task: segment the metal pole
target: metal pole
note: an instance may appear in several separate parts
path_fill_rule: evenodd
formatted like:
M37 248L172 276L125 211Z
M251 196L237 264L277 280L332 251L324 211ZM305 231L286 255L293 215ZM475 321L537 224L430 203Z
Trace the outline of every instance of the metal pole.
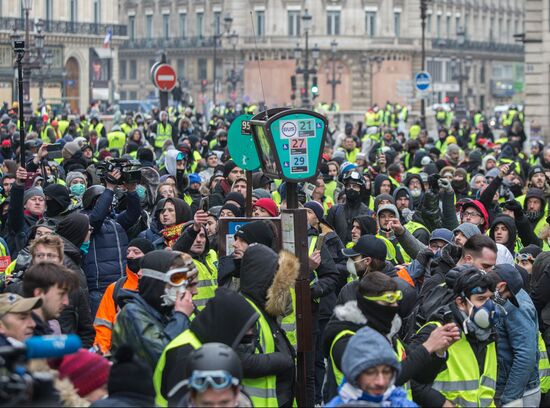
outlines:
M305 108L309 108L309 91L308 87L309 77L309 68L308 47L308 30L306 30L305 33L305 58L304 65L305 63L304 70L304 80L305 92L303 102Z
M25 163L25 130L26 132L24 113L23 109L24 95L24 88L22 63L23 55L18 55L17 60L18 79L19 107L19 120L20 124L19 129L20 139L19 143L20 147L20 161L21 167L26 167Z
M217 46L218 36L214 34L214 46L213 67L213 104L215 107L216 103L216 70L217 66L216 62L217 58Z
M168 105L168 102L169 96L168 92L160 91L159 92L159 96L160 110L162 111L166 109ZM160 61L164 65L167 61L166 53L162 52L161 54Z
M335 56L335 52L331 52L332 72L332 76L331 80L332 90L332 104L334 107L336 96L336 67Z
M246 175L247 184L246 207L246 217L252 217L252 186L253 182L252 177L252 172L247 170L245 173Z
M25 8L25 37L26 51L24 57L24 69L25 73L24 78L24 98L25 96L24 102L30 102L30 77L31 73L30 66L30 38L29 15L29 10ZM19 109L23 110L23 104Z
M421 71L425 72L425 57L426 59L425 50L425 38L426 22L427 0L421 0L421 29L422 33L421 42ZM421 124L424 129L425 127L425 100L423 96L421 99Z

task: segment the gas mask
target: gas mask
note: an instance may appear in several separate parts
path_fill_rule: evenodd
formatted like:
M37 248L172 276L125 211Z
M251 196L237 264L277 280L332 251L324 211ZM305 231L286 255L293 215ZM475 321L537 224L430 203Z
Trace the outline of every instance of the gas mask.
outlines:
M489 298L482 306L478 307L474 306L468 298L465 298L467 302L471 307L470 311L464 320L463 325L463 329L466 334L472 333L478 340L483 341L488 339L492 332L492 328L500 315L499 311L494 302Z

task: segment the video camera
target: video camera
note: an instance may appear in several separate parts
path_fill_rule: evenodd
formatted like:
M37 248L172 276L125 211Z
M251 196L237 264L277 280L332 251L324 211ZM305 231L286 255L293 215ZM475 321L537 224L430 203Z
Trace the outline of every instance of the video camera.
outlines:
M82 345L80 338L76 335L33 336L24 343L13 341L10 346L0 346L0 406L14 406L19 403L43 406L59 406L58 396L54 389L54 378L49 372L29 372L26 368L27 361L31 359L50 358L55 358L76 352Z
M96 166L98 170L98 176L102 179L112 184L120 185L128 183L140 183L141 179L141 168L140 170L141 163L136 160L131 160L119 158L114 158L109 160L103 161ZM110 173L118 169L121 174L121 178L117 180L110 175Z

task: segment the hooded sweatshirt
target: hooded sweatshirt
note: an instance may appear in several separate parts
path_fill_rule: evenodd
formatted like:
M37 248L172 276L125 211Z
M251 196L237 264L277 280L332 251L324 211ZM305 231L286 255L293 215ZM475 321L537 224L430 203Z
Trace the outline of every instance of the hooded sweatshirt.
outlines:
M423 184L422 179L419 174L413 174L408 174L406 178L403 183L404 186L408 188L409 183L412 179L416 179L420 182L421 188L421 192L419 196L413 198L413 194L411 190L409 190L409 191L411 195L413 204L413 208L415 209L419 208L423 200L424 193L425 191L424 186L424 182Z
M509 234L509 238L507 242L502 244L513 254L515 252L515 248L517 233L516 224L515 226L515 221L512 217L503 214L496 217L491 225L491 229L489 235L494 241L495 237L495 233L494 228L499 224L503 224L508 230Z
M384 181L388 181L390 184L391 188L390 195L392 191L393 192L394 187L391 181L387 175L381 174L379 174L375 177L374 182L374 195L375 197L379 195L381 186Z
M157 205L155 214L160 226L160 213L168 201L170 202L175 206L176 219L174 225L166 226L160 232L164 239L166 245L171 246L175 243L181 234L183 224L191 220L192 216L191 207L181 199L177 198L167 198L159 201Z
M166 152L165 159L165 167L168 174L174 177L176 177L176 173L177 159L178 156L181 152L175 149L171 149Z

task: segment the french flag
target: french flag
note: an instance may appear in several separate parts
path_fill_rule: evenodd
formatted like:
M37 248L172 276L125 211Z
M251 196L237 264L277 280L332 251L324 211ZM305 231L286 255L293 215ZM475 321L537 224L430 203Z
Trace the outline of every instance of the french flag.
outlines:
M109 48L110 46L111 41L112 37L112 28L108 28L107 32L105 36L103 44L103 48Z

